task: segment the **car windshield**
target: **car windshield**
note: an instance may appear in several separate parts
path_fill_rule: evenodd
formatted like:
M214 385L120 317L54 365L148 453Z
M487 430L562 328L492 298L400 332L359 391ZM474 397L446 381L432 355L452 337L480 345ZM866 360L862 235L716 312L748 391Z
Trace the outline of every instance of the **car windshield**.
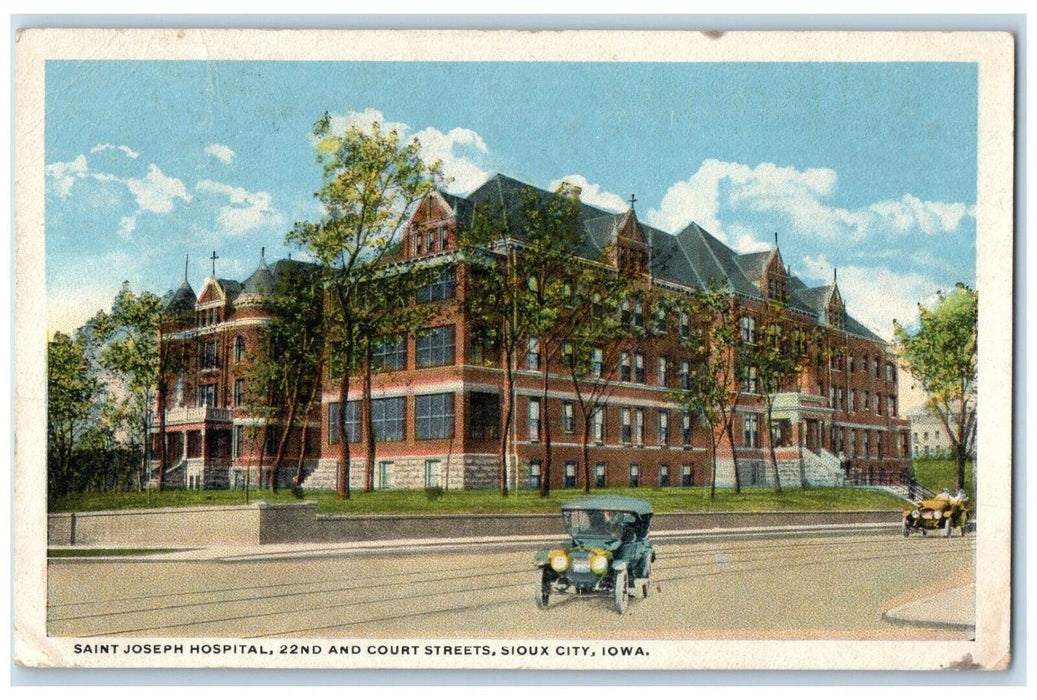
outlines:
M624 529L634 524L635 518L631 513L620 511L578 509L563 511L563 518L566 529L574 537L594 537L624 539Z

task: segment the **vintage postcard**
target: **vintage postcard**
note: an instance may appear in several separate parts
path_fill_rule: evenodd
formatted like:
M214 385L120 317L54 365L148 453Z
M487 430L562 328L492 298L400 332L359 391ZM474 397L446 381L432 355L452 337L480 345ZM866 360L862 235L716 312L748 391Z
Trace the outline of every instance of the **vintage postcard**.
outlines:
M126 668L1006 670L1011 664L1014 36L995 32L662 32L95 30L28 29L16 35L16 267L15 662L30 667Z

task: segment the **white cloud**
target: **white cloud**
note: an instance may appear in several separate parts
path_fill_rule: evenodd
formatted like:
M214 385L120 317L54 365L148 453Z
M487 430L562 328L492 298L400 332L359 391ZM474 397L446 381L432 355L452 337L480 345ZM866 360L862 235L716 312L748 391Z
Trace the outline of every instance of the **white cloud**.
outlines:
M838 287L850 314L875 333L887 340L892 340L894 319L902 323L908 323L917 316L917 303L933 298L939 286L932 278L913 272L896 272L884 266L872 267L848 265L838 267ZM823 284L831 283L833 276L833 266L824 255L803 257L802 275Z
M362 111L330 115L330 127L333 133L344 134L353 126L366 131L370 130L372 124L378 123L383 131L396 131L402 142L415 138L419 141L421 158L429 163L440 161L443 174L447 181L444 189L457 193L466 193L475 189L490 176L477 162L488 153L488 148L482 137L476 132L467 128L456 127L445 133L433 127L428 127L413 134L410 126L404 123L388 121L380 110L368 108Z
M918 231L929 235L957 230L965 218L975 218L975 207L960 203L923 201L909 193L900 199L879 202L854 210L832 206L825 201L837 192L838 176L834 170L827 168L799 169L765 162L754 166L711 159L703 162L699 169L686 180L673 184L663 197L660 207L649 211L647 219L651 224L668 231L677 232L693 220L725 242L735 240L732 227L741 219L768 220L792 234L839 240L861 241L871 235L902 234Z
M129 240L135 230L139 212L133 213L133 215L121 218L118 233L119 236L125 240Z
M75 181L86 176L90 170L85 155L81 154L73 160L65 162L57 162L47 165L45 169L54 190L62 198L68 196Z
M92 154L109 150L116 150L120 151L129 158L134 159L139 158L139 153L134 151L130 147L123 145L115 145L108 143L95 145L89 152Z
M602 190L600 184L590 182L581 174L572 174L551 182L549 189L553 191L564 181L581 188L580 199L587 204L615 212L623 212L629 208L629 204L619 195Z
M228 204L220 208L217 214L217 224L231 234L240 234L264 226L280 226L285 219L272 205L272 196L265 192L251 192L243 188L209 180L202 180L195 185L197 191L220 195L227 198Z
M232 149L225 145L214 143L205 147L204 151L227 165L235 158L236 154Z
M164 175L156 164L150 164L147 175L141 179L131 178L124 180L127 187L136 199L138 205L141 210L156 213L167 213L173 210L175 199L180 199L186 202L191 202L191 197L181 180Z

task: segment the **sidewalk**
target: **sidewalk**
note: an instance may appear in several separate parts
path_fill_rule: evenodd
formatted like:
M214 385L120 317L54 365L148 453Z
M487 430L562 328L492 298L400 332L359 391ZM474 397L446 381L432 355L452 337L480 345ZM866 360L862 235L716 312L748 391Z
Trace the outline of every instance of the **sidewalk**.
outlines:
M916 601L896 607L882 614L884 619L895 624L945 628L974 631L976 614L975 597L975 583L968 585L952 588Z

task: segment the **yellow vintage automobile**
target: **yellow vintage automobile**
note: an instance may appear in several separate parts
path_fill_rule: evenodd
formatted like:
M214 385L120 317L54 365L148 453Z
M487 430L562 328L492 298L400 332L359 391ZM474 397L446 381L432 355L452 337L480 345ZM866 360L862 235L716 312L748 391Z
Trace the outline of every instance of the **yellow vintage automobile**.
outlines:
M960 491L955 495L944 493L916 502L911 510L904 510L902 533L904 537L908 537L912 531L918 531L925 535L930 531L942 532L946 537L950 537L953 529L959 529L961 536L965 535L968 523L969 513L967 506L967 497Z

